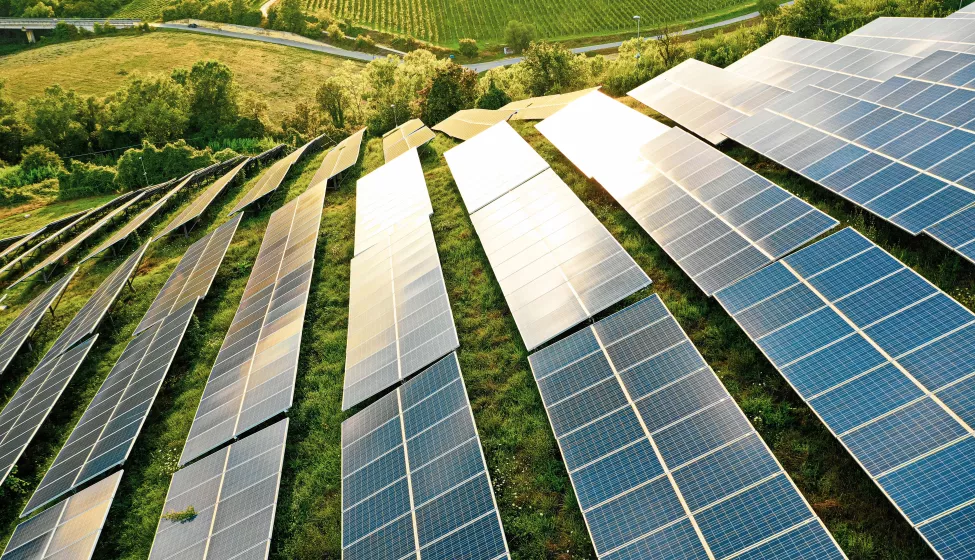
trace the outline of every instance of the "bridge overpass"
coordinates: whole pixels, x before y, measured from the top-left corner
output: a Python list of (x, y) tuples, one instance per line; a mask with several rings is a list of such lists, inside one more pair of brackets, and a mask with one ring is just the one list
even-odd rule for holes
[(17, 30), (24, 31), (27, 35), (29, 43), (35, 41), (34, 31), (49, 31), (54, 29), (58, 23), (66, 23), (79, 28), (83, 28), (90, 31), (94, 30), (95, 25), (104, 25), (109, 24), (117, 28), (131, 28), (142, 23), (140, 19), (81, 18), (0, 18), (0, 30)]

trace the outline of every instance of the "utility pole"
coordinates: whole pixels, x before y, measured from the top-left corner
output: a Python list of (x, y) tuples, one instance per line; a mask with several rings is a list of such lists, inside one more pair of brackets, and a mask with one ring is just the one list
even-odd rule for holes
[(144, 177), (147, 188), (149, 185), (148, 178), (146, 170), (142, 156), (140, 156), (139, 159), (144, 173)]
[(637, 27), (637, 38), (639, 39), (641, 38), (640, 29), (641, 17), (638, 15), (634, 15), (632, 19), (636, 21)]

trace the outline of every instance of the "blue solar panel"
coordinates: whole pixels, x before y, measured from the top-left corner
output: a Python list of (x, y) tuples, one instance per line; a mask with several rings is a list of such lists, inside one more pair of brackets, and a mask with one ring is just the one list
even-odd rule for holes
[[(926, 537), (925, 526), (975, 498), (975, 489), (966, 486), (975, 476), (968, 454), (975, 454), (970, 419), (975, 411), (975, 315), (852, 229), (845, 229), (717, 293), (716, 297), (900, 509)], [(953, 546), (946, 532), (954, 525), (941, 523), (938, 534), (928, 539), (938, 552), (949, 558), (938, 546)]]
[(975, 263), (975, 205), (972, 205), (929, 227), (924, 231), (928, 234), (946, 246), (957, 252), (970, 261)]
[(508, 557), (507, 547), (468, 399), (455, 354), (450, 354), (342, 424), (342, 507), (343, 555), (344, 559), (397, 560), (404, 558), (493, 560)]
[(615, 559), (656, 558), (707, 558), (709, 549), (716, 559), (769, 546), (791, 557), (809, 550), (821, 550), (821, 558), (843, 558), (841, 552), (721, 383), (659, 299), (653, 295), (530, 356), (531, 365), (598, 556)]

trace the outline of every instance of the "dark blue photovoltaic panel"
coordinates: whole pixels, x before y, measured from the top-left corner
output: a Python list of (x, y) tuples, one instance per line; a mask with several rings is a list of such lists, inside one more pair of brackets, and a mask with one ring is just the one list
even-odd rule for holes
[[(975, 499), (974, 443), (969, 422), (975, 417), (975, 315), (852, 229), (845, 229), (717, 293), (716, 298), (765, 352), (767, 356), (939, 553), (947, 558), (954, 545), (948, 531), (959, 530), (965, 543), (972, 537), (959, 524), (937, 523), (952, 509)], [(819, 299), (825, 307), (809, 314), (809, 295)], [(765, 325), (776, 325), (793, 317), (797, 320), (767, 335)], [(773, 316), (759, 317), (764, 309)]]
[(926, 233), (948, 247), (954, 250), (970, 261), (975, 262), (975, 205), (972, 205), (949, 217), (927, 228)]
[[(833, 541), (743, 414), (657, 296), (652, 296), (529, 356), (530, 362), (598, 556), (613, 559), (678, 558), (707, 558), (706, 546), (720, 558), (743, 551), (783, 531), (775, 540), (811, 525), (819, 533), (797, 539), (796, 552), (812, 548), (800, 544), (812, 538), (829, 544)], [(843, 557), (834, 543), (826, 557)], [(704, 531), (704, 542), (692, 526), (694, 519)]]
[(975, 504), (971, 504), (943, 517), (934, 520), (919, 528), (922, 535), (931, 543), (932, 547), (939, 551), (944, 558), (961, 558), (970, 554), (975, 547)]
[(343, 557), (348, 560), (399, 560), (405, 557), (484, 560), (508, 557), (507, 547), (466, 391), (455, 354), (449, 354), (409, 381), (345, 421), (342, 426), (342, 503)]
[(846, 557), (837, 550), (835, 545), (818, 522), (813, 521), (780, 537), (746, 552), (736, 558), (740, 560), (778, 560), (784, 558), (814, 558), (818, 560), (838, 560)]

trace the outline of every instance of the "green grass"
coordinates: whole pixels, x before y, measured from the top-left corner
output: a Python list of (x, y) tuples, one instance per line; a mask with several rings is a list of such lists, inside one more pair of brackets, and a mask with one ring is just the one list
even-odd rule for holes
[(112, 199), (117, 195), (111, 194), (77, 199), (66, 201), (59, 201), (46, 204), (42, 201), (34, 202), (11, 208), (0, 209), (0, 239), (19, 234), (31, 232), (50, 222), (69, 215), (96, 207)]
[[(527, 362), (527, 354), (441, 153), (456, 143), (440, 135), (423, 151), (423, 165), (435, 212), (432, 221), (460, 341), (459, 357), (513, 557), (520, 559), (595, 557)], [(706, 298), (620, 206), (596, 184), (584, 178), (528, 123), (515, 125), (652, 278), (655, 283), (607, 312), (658, 292), (852, 559), (920, 559), (933, 557), (920, 539), (737, 326), (713, 300)], [(383, 164), (379, 140), (367, 141), (361, 165), (347, 173), (344, 182), (327, 193), (306, 320), (271, 554), (275, 560), (340, 558), (341, 490), (340, 424), (350, 414), (341, 412), (341, 403), (355, 209), (354, 180)], [(199, 309), (125, 468), (125, 475), (94, 557), (101, 559), (138, 559), (147, 557), (169, 482), (215, 357), (238, 304), (271, 212), (303, 191), (323, 156), (318, 154), (299, 164), (263, 210), (245, 217), (211, 290)], [(189, 244), (224, 221), (225, 214), (253, 182), (228, 190), (187, 240), (177, 237), (151, 246), (134, 284), (101, 330), (98, 344), (4, 487), (0, 516), (0, 539), (7, 540), (22, 506), (128, 341), (128, 337)], [(929, 240), (912, 238), (866, 216), (817, 187), (743, 149), (731, 147), (729, 153), (869, 237), (971, 307), (974, 269)], [(76, 309), (124, 256), (89, 262), (70, 286), (54, 322), (46, 318), (32, 351), (23, 352), (0, 383), (0, 403), (4, 403)], [(7, 323), (42, 286), (29, 282), (8, 300), (12, 308), (0, 314), (0, 325)], [(176, 205), (152, 226), (158, 231), (180, 208)]]

